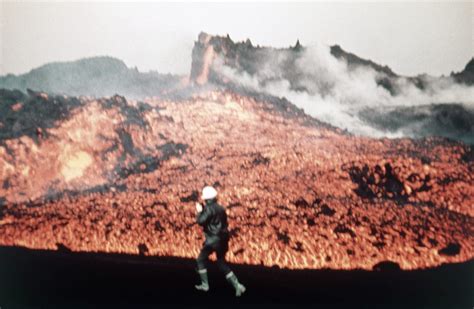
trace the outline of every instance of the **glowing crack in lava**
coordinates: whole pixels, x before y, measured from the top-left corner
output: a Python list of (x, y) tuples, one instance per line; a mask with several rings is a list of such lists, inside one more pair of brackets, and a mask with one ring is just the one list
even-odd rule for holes
[[(463, 143), (440, 138), (412, 139), (375, 139), (350, 135), (312, 118), (284, 99), (225, 91), (210, 91), (177, 100), (151, 98), (140, 102), (118, 96), (100, 99), (63, 99), (33, 95), (24, 100), (24, 107), (41, 102), (45, 107), (76, 106), (50, 124), (51, 113), (35, 114), (38, 128), (20, 127), (20, 133), (3, 141), (0, 147), (0, 172), (3, 183), (0, 187), (0, 244), (48, 249), (68, 248), (74, 251), (111, 252), (196, 258), (202, 241), (202, 233), (195, 223), (194, 204), (202, 187), (211, 183), (219, 190), (220, 202), (227, 207), (231, 236), (229, 262), (293, 268), (371, 269), (381, 262), (390, 261), (405, 269), (414, 269), (470, 260), (474, 251), (474, 190), (472, 150)], [(8, 116), (18, 120), (26, 115), (10, 109)]]

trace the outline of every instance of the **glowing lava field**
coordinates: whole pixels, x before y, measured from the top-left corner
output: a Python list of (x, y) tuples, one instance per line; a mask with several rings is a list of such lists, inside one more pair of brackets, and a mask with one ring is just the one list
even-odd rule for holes
[(374, 269), (385, 263), (396, 263), (401, 269), (416, 269), (472, 260), (474, 232), (473, 207), (474, 202), (473, 155), (471, 148), (462, 143), (440, 138), (410, 139), (377, 139), (352, 135), (315, 120), (284, 99), (236, 90), (200, 91), (186, 98), (152, 98), (136, 101), (117, 96), (107, 98), (69, 97), (30, 91), (27, 95), (17, 91), (1, 90), (0, 174), (3, 182), (0, 187), (0, 245), (92, 252), (115, 252), (155, 256), (196, 257), (202, 241), (201, 229), (195, 223), (194, 203), (199, 199), (201, 187), (210, 184), (218, 189), (220, 202), (226, 206), (230, 222), (231, 238), (228, 261), (236, 263), (292, 268)]

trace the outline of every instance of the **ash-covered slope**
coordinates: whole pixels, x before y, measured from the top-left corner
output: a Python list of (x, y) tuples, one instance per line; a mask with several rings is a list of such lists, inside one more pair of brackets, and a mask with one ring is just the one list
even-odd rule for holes
[[(253, 46), (250, 40), (235, 43), (228, 37), (212, 36), (202, 32), (194, 45), (191, 75), (191, 80), (196, 84), (202, 85), (208, 83), (223, 85), (230, 88), (241, 87), (286, 98), (315, 118), (356, 134), (375, 137), (412, 137), (443, 136), (471, 143), (469, 136), (474, 135), (474, 124), (471, 120), (467, 125), (456, 125), (458, 114), (457, 107), (452, 109), (448, 106), (457, 106), (472, 116), (474, 109), (474, 87), (469, 81), (472, 64), (468, 64), (463, 72), (449, 77), (434, 77), (426, 75), (411, 77), (399, 76), (387, 66), (383, 66), (345, 51), (339, 46), (314, 46), (304, 47), (298, 42), (294, 47), (277, 49), (268, 47)], [(433, 122), (438, 124), (419, 129), (409, 120), (405, 123), (389, 117), (412, 110), (414, 115), (423, 114), (427, 122)], [(439, 121), (437, 110), (443, 108), (443, 121)], [(392, 122), (398, 122), (398, 126), (388, 125)], [(396, 112), (387, 114), (388, 109)], [(364, 113), (370, 111), (369, 116)]]
[[(143, 102), (131, 101), (119, 96), (95, 100), (57, 97), (40, 93), (20, 94), (4, 93), (3, 97), (17, 97), (0, 105), (4, 109), (11, 109), (7, 117), (1, 118), (0, 165), (0, 244), (43, 249), (66, 249), (93, 252), (97, 251), (195, 258), (200, 248), (202, 233), (196, 224), (194, 204), (202, 187), (209, 184), (218, 187), (220, 201), (227, 207), (232, 237), (228, 257), (230, 262), (291, 268), (371, 269), (389, 261), (405, 269), (414, 269), (470, 260), (473, 256), (473, 218), (474, 190), (472, 149), (463, 144), (440, 139), (409, 140), (373, 139), (348, 135), (319, 123), (286, 101), (263, 96), (255, 97), (225, 91), (204, 93), (179, 101), (150, 99)], [(39, 105), (56, 112), (38, 113), (40, 130), (28, 127), (29, 109)], [(11, 126), (16, 128), (16, 134), (9, 134)]]
[(397, 131), (407, 136), (442, 136), (453, 139), (462, 141), (470, 145), (474, 145), (474, 109), (465, 106), (461, 104), (433, 104), (408, 107), (410, 106), (401, 106), (387, 107), (383, 109), (371, 108), (362, 109), (359, 113), (360, 118), (370, 123), (375, 127), (381, 130)]
[(139, 72), (136, 68), (132, 69), (127, 67), (124, 62), (118, 59), (104, 56), (105, 57), (98, 57), (86, 58), (75, 61), (50, 63), (34, 69), (27, 73), (18, 76), (11, 74), (4, 76), (0, 76), (0, 88), (11, 89), (17, 89), (24, 92), (29, 89), (51, 93), (79, 96), (84, 95), (100, 97), (105, 96), (111, 96), (118, 93), (133, 98), (140, 98), (159, 95), (166, 91), (179, 87), (182, 77), (169, 74), (160, 74), (156, 72)]

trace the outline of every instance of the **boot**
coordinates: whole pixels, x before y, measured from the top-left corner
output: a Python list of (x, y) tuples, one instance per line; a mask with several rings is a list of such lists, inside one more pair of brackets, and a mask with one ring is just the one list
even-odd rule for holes
[(245, 286), (240, 283), (239, 282), (237, 278), (233, 272), (231, 272), (226, 275), (227, 282), (228, 281), (234, 288), (236, 297), (240, 297), (246, 290)]
[(199, 285), (195, 285), (195, 288), (198, 290), (206, 292), (209, 290), (209, 286), (208, 279), (207, 270), (205, 269), (201, 269), (203, 270), (198, 270), (198, 273), (201, 279), (201, 284)]

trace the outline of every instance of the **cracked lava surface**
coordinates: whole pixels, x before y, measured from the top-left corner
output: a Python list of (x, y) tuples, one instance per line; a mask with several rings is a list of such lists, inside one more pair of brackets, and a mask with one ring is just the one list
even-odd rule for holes
[[(158, 256), (197, 257), (203, 238), (201, 230), (195, 223), (195, 204), (204, 185), (215, 185), (219, 192), (219, 202), (226, 207), (230, 222), (231, 240), (227, 257), (230, 262), (293, 268), (371, 269), (388, 261), (396, 263), (403, 269), (417, 269), (473, 259), (474, 249), (474, 190), (472, 150), (464, 144), (439, 138), (417, 139), (376, 139), (353, 136), (318, 122), (286, 101), (254, 97), (227, 91), (213, 91), (176, 101), (152, 98), (140, 102), (127, 100), (119, 96), (100, 99), (55, 97), (40, 93), (19, 96), (7, 101), (4, 96), (1, 108), (6, 111), (1, 119), (0, 172), (3, 183), (0, 187), (0, 244), (42, 249), (84, 251), (117, 252)], [(34, 119), (27, 109), (36, 104), (44, 106), (43, 119)]]

